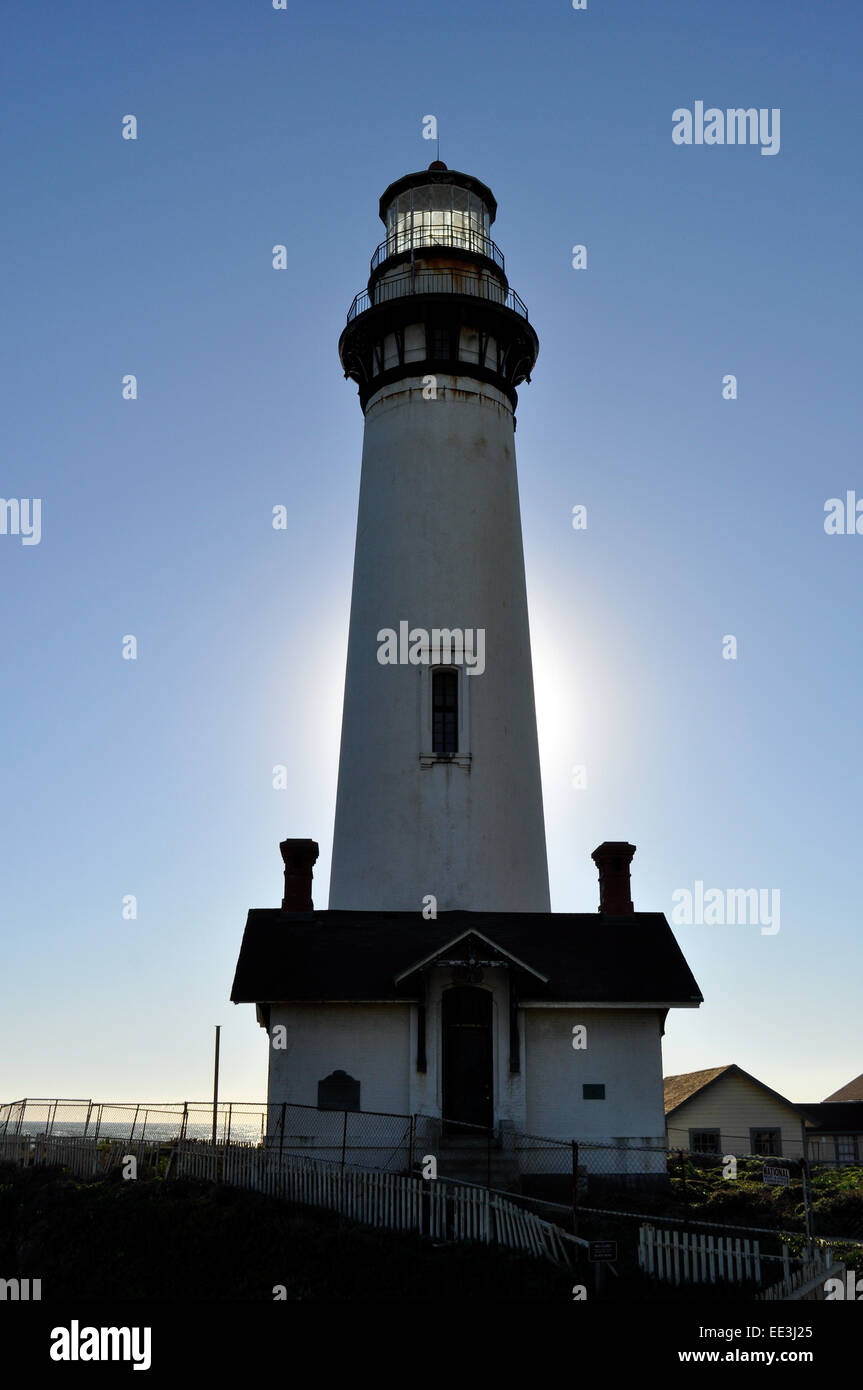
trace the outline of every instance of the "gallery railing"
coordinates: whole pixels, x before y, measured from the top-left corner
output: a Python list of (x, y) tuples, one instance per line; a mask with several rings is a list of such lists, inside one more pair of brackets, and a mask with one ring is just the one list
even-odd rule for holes
[(513, 289), (506, 290), (496, 279), (458, 271), (419, 271), (380, 280), (374, 286), (371, 295), (367, 288), (355, 296), (347, 315), (349, 323), (360, 314), (371, 308), (392, 300), (412, 295), (451, 294), (467, 295), (495, 303), (513, 311), (528, 320), (528, 312), (524, 303)]
[(380, 264), (391, 256), (413, 250), (456, 249), (466, 250), (485, 257), (504, 270), (504, 255), (494, 241), (484, 234), (472, 229), (449, 226), (424, 226), (392, 233), (378, 245), (371, 259), (371, 271), (375, 270)]

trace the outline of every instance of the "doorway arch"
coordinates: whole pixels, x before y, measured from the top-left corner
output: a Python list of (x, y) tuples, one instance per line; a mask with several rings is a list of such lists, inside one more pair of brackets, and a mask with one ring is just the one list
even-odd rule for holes
[(493, 1004), (491, 991), (471, 986), (455, 986), (444, 991), (442, 997), (442, 1114), (445, 1121), (488, 1128), (493, 1126), (494, 1102), (493, 1073)]

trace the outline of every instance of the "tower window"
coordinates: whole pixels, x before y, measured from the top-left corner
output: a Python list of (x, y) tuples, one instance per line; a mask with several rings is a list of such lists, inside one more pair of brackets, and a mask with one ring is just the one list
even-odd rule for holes
[(451, 333), (448, 327), (437, 327), (427, 326), (427, 357), (431, 360), (448, 360), (452, 355)]
[(437, 754), (457, 753), (458, 749), (458, 675), (456, 671), (442, 670), (434, 670), (433, 675), (432, 696), (433, 752)]

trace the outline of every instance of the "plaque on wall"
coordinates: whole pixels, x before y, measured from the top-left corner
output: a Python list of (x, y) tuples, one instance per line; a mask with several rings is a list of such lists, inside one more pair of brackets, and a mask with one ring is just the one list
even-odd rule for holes
[(360, 1107), (360, 1081), (351, 1077), (344, 1070), (337, 1070), (318, 1082), (318, 1092), (317, 1107), (321, 1109), (358, 1111)]

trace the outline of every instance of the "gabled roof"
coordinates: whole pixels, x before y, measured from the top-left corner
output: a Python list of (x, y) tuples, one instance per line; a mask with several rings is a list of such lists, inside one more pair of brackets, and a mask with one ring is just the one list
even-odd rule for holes
[(846, 1085), (824, 1099), (824, 1103), (839, 1102), (858, 1102), (863, 1101), (863, 1072), (860, 1075)]
[(767, 1086), (735, 1064), (728, 1064), (722, 1066), (663, 1078), (666, 1117), (675, 1111), (694, 1096), (701, 1093), (722, 1078), (736, 1076), (743, 1078), (791, 1109), (803, 1113), (804, 1107), (792, 1103), (785, 1097)]
[(591, 914), (441, 912), (436, 920), (425, 920), (419, 912), (316, 911), (291, 913), (278, 909), (254, 909), (249, 912), (231, 994), (234, 1003), (404, 1001), (419, 1000), (418, 970), (467, 933), (474, 933), (531, 975), (520, 974), (520, 996), (523, 1003), (613, 1003), (662, 1007), (697, 1007), (703, 998), (664, 915), (657, 913), (638, 913), (620, 917)]
[(730, 1064), (717, 1067), (663, 1078), (665, 1109), (667, 1115), (715, 1079), (731, 1070)]
[(491, 939), (475, 929), (469, 929), (459, 934), (421, 959), (415, 962), (395, 977), (395, 985), (400, 985), (416, 973), (432, 965), (444, 962), (447, 957), (468, 960), (473, 958), (478, 947), (482, 952), (482, 944), (487, 948), (486, 954), (495, 953), (505, 958), (506, 962), (543, 983), (548, 983), (548, 978), (509, 952), (498, 946)]

